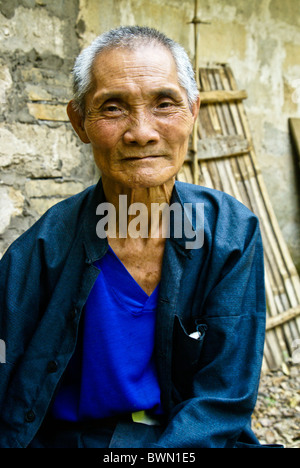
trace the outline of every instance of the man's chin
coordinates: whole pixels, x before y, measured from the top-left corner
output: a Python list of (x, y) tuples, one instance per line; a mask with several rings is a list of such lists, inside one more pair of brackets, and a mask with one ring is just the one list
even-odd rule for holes
[(175, 180), (176, 173), (167, 171), (157, 170), (158, 171), (153, 171), (145, 173), (131, 174), (129, 179), (128, 177), (127, 182), (128, 187), (133, 188), (131, 189), (145, 188), (158, 187)]

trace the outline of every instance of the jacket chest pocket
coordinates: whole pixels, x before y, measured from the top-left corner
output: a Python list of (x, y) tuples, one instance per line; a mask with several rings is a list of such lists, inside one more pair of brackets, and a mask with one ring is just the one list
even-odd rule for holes
[(207, 329), (207, 325), (201, 324), (196, 321), (194, 325), (194, 329), (189, 333), (183, 325), (179, 317), (175, 316), (173, 335), (172, 368), (173, 396), (177, 402), (184, 400), (192, 396), (192, 386), (193, 378), (199, 367), (199, 362), (202, 348), (205, 337), (205, 333)]

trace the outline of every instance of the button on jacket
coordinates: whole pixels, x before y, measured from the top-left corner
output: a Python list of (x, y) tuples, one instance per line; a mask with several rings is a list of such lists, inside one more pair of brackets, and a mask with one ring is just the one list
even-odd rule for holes
[[(170, 238), (166, 240), (156, 321), (155, 353), (163, 407), (168, 420), (165, 430), (155, 446), (171, 448), (189, 447), (198, 448), (236, 447), (248, 444), (259, 444), (250, 428), (251, 415), (255, 405), (262, 361), (265, 329), (265, 304), (263, 254), (258, 218), (235, 199), (222, 192), (176, 181), (171, 204), (204, 203), (204, 241), (200, 249), (187, 248), (187, 236), (177, 237), (171, 228)], [(0, 447), (27, 447), (37, 432), (48, 410), (58, 384), (75, 349), (80, 319), (87, 299), (99, 272), (93, 263), (104, 255), (108, 248), (107, 240), (97, 237), (96, 228), (99, 217), (96, 213), (97, 205), (105, 201), (101, 180), (98, 184), (54, 206), (35, 224), (12, 244), (0, 262), (0, 339), (6, 343), (6, 363), (0, 364)], [(198, 330), (201, 334), (200, 340), (189, 336)]]

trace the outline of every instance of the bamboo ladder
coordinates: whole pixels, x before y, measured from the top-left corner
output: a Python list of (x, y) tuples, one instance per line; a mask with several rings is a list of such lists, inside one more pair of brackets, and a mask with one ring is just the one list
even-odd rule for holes
[(194, 128), (189, 152), (177, 178), (182, 181), (194, 183), (224, 191), (239, 200), (259, 217), (264, 248), (266, 297), (267, 301), (267, 318), (263, 370), (277, 368), (292, 355), (294, 346), (300, 336), (300, 280), (282, 235), (270, 201), (256, 157), (246, 116), (242, 101), (247, 98), (247, 93), (238, 89), (231, 69), (225, 65), (220, 65), (210, 68), (200, 68), (198, 64), (199, 38), (199, 26), (201, 22), (197, 16), (197, 2), (196, 0), (194, 22), (195, 36), (195, 62), (196, 76), (200, 92), (201, 102), (199, 117)]

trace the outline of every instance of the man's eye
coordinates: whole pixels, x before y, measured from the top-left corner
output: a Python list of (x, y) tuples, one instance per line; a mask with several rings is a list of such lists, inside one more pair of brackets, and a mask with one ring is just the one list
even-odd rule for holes
[(158, 111), (171, 111), (174, 106), (174, 102), (171, 100), (163, 100), (159, 102), (158, 101), (157, 107)]
[(158, 106), (160, 108), (168, 108), (172, 106), (172, 102), (168, 101), (163, 101), (165, 102), (161, 102)]
[(103, 107), (103, 109), (104, 111), (113, 113), (117, 112), (121, 112), (121, 109), (115, 105), (107, 105)]

